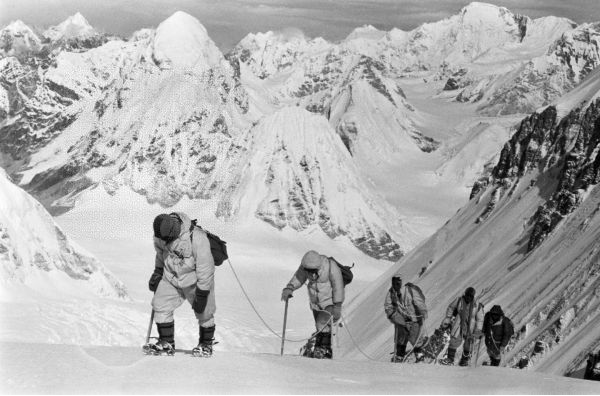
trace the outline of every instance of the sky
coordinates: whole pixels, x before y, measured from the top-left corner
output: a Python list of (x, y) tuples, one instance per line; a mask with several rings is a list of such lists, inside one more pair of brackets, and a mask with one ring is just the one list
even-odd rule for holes
[[(354, 28), (368, 24), (383, 30), (389, 30), (394, 27), (406, 30), (411, 30), (423, 23), (436, 21), (457, 13), (462, 7), (471, 2), (467, 0), (218, 0), (132, 0), (128, 1), (110, 0), (97, 1), (79, 0), (0, 0), (0, 26), (4, 26), (11, 21), (19, 19), (30, 25), (44, 27), (55, 25), (77, 12), (81, 12), (95, 28), (103, 32), (116, 34), (127, 37), (133, 32), (144, 27), (154, 28), (163, 20), (178, 10), (187, 12), (199, 19), (207, 29), (211, 37), (222, 51), (227, 51), (249, 33), (296, 28), (302, 30), (309, 37), (323, 37), (329, 40), (339, 40), (348, 35)], [(493, 4), (506, 7), (516, 13), (527, 15), (534, 18), (551, 15), (569, 18), (579, 23), (600, 21), (600, 7), (597, 0), (495, 0)]]

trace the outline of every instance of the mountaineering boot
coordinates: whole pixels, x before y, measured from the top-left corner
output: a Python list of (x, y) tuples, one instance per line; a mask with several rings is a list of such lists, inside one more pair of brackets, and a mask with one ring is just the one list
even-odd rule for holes
[(490, 358), (491, 362), (490, 363), (491, 366), (499, 366), (500, 364), (501, 359), (500, 361), (500, 359)]
[(459, 362), (459, 366), (464, 367), (469, 366), (470, 356), (470, 352), (467, 351), (463, 351), (461, 358)]
[(447, 357), (439, 361), (440, 364), (445, 365), (454, 365), (455, 353), (456, 355), (456, 349), (451, 349), (449, 348), (447, 353)]
[(392, 362), (394, 362), (398, 363), (403, 361), (405, 357), (406, 353), (406, 345), (398, 345), (396, 349), (396, 355), (392, 358)]
[(215, 326), (214, 325), (210, 327), (200, 327), (199, 333), (200, 331), (199, 344), (192, 351), (192, 355), (196, 357), (211, 357), (213, 353), (213, 345), (215, 344), (214, 339)]
[(319, 359), (332, 359), (331, 338), (331, 333), (318, 333), (313, 353), (313, 357)]
[(171, 356), (175, 353), (174, 330), (174, 321), (166, 323), (158, 323), (156, 324), (159, 336), (157, 342), (153, 344), (148, 344), (143, 347), (144, 353), (151, 355), (167, 355)]
[(425, 355), (422, 350), (421, 347), (414, 347), (415, 363), (419, 363), (424, 361), (425, 357)]
[(307, 342), (300, 350), (300, 355), (306, 357), (312, 358), (313, 356), (314, 348), (315, 344), (316, 343), (314, 335), (313, 337), (309, 338)]

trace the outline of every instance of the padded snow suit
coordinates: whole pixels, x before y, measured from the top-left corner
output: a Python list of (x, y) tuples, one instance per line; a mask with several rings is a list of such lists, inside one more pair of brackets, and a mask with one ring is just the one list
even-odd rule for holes
[(196, 288), (209, 292), (206, 307), (202, 313), (194, 313), (200, 326), (206, 328), (214, 326), (214, 314), (216, 310), (214, 283), (214, 277), (215, 267), (208, 239), (205, 233), (197, 227), (193, 228), (193, 239), (190, 235), (191, 220), (186, 214), (179, 212), (177, 214), (181, 220), (181, 230), (178, 238), (169, 243), (155, 237), (154, 244), (156, 253), (155, 262), (155, 268), (163, 268), (163, 275), (152, 301), (152, 306), (155, 313), (155, 320), (156, 324), (173, 322), (173, 312), (187, 299), (191, 304), (194, 300)]
[(482, 329), (484, 313), (484, 307), (475, 298), (469, 305), (465, 300), (463, 295), (450, 304), (447, 309), (446, 318), (456, 318), (453, 323), (451, 331), (451, 337), (449, 349), (456, 350), (464, 341), (463, 352), (463, 356), (470, 354), (473, 341), (473, 334), (476, 329)]
[(514, 328), (509, 319), (503, 316), (502, 310), (498, 313), (501, 315), (499, 321), (494, 321), (492, 317), (492, 312), (487, 312), (485, 315), (483, 325), (483, 332), (485, 336), (485, 344), (487, 348), (487, 351), (493, 363), (501, 359), (501, 355), (504, 349), (508, 344), (514, 332)]
[(329, 323), (334, 304), (339, 303), (343, 303), (345, 296), (342, 275), (338, 265), (330, 261), (327, 257), (320, 255), (319, 262), (314, 264), (314, 268), (318, 269), (318, 274), (314, 276), (309, 273), (302, 264), (299, 267), (285, 288), (292, 290), (296, 290), (308, 281), (307, 287), (309, 296), (310, 304), (315, 320), (315, 324), (318, 331), (322, 330), (323, 333), (329, 333), (331, 330)]
[(405, 284), (400, 293), (396, 292), (393, 287), (389, 289), (384, 302), (384, 309), (387, 317), (395, 326), (397, 337), (396, 342), (398, 355), (403, 356), (408, 342), (414, 346), (421, 332), (422, 325), (427, 316), (426, 311), (423, 315), (418, 314), (413, 295)]

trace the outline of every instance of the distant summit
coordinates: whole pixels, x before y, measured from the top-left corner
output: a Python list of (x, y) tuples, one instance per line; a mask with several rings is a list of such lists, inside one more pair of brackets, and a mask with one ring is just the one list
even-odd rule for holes
[(69, 17), (64, 21), (58, 25), (51, 27), (44, 32), (43, 36), (53, 41), (77, 39), (84, 39), (98, 34), (94, 28), (92, 27), (81, 13), (77, 12), (77, 13)]
[(178, 68), (202, 70), (206, 70), (212, 67), (219, 65), (223, 58), (222, 54), (215, 44), (210, 38), (205, 28), (196, 18), (182, 11), (178, 11), (164, 21), (158, 26), (154, 40), (153, 47), (153, 56), (157, 64), (162, 68)]

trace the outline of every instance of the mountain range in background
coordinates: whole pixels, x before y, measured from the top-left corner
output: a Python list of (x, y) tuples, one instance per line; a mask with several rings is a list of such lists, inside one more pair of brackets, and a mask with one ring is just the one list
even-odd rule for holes
[[(154, 29), (142, 29), (127, 39), (97, 33), (79, 13), (42, 32), (17, 21), (0, 30), (0, 164), (13, 181), (43, 204), (52, 215), (61, 215), (75, 207), (82, 193), (100, 187), (113, 196), (127, 189), (167, 208), (185, 199), (198, 200), (220, 221), (241, 225), (259, 220), (279, 230), (291, 229), (299, 233), (316, 228), (333, 240), (346, 240), (367, 256), (396, 263), (354, 300), (348, 318), (352, 328), (365, 328), (359, 340), (367, 351), (382, 357), (391, 343), (380, 308), (390, 275), (398, 270), (414, 281), (424, 264), (432, 262), (421, 279), (436, 322), (452, 297), (468, 286), (475, 286), (487, 304), (501, 303), (524, 331), (509, 351), (509, 361), (529, 352), (536, 341), (545, 341), (549, 352), (535, 361), (536, 369), (564, 374), (579, 368), (586, 352), (600, 345), (600, 335), (590, 336), (599, 320), (598, 254), (599, 106), (600, 23), (580, 24), (556, 16), (533, 19), (490, 4), (471, 3), (456, 15), (406, 32), (396, 29), (386, 32), (364, 25), (339, 42), (273, 32), (250, 34), (227, 54), (222, 54), (198, 19), (178, 11)], [(12, 259), (3, 263), (3, 271), (18, 267)], [(0, 246), (9, 257), (15, 247), (7, 243)], [(345, 356), (358, 354), (348, 341)]]

